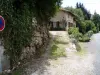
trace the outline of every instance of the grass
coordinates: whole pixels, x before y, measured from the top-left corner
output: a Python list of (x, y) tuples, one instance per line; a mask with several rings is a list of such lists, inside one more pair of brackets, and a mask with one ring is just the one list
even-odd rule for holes
[(52, 44), (53, 44), (51, 50), (51, 56), (55, 58), (61, 57), (65, 57), (66, 56), (65, 47), (66, 49), (66, 44), (69, 44), (60, 38), (62, 37), (57, 36), (59, 37), (55, 38), (55, 39)]
[(77, 54), (80, 56), (84, 56), (86, 53), (86, 51), (84, 50), (80, 50), (82, 51), (78, 51)]
[[(18, 75), (22, 75), (23, 70), (20, 68), (18, 69), (14, 71), (13, 71), (11, 75)], [(1, 75), (9, 75), (11, 74), (0, 74)]]
[(79, 44), (81, 48), (81, 50), (77, 52), (78, 55), (83, 56), (86, 54), (86, 51), (83, 46), (85, 44), (81, 42)]
[(19, 69), (15, 71), (11, 74), (14, 75), (22, 75), (22, 71), (23, 70)]

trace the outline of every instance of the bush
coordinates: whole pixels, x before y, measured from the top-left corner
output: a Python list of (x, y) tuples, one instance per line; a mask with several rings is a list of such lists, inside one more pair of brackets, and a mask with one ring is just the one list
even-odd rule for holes
[(70, 33), (71, 38), (75, 38), (77, 41), (84, 42), (89, 42), (90, 40), (91, 35), (92, 37), (93, 31), (91, 30), (87, 32), (87, 33), (83, 35), (83, 34), (79, 32), (78, 28), (70, 27), (68, 30), (69, 35)]
[(91, 30), (94, 32), (96, 32), (96, 28), (94, 23), (90, 20), (86, 20), (85, 22), (86, 26), (85, 24), (86, 28), (86, 32), (87, 32)]
[(52, 44), (53, 44), (51, 48), (51, 54), (52, 58), (58, 59), (56, 58), (61, 57), (65, 57), (66, 56), (65, 47), (66, 49), (66, 44), (69, 44), (65, 42), (64, 43), (62, 39), (61, 41), (59, 37), (58, 37), (54, 39)]
[(93, 35), (93, 31), (91, 30), (89, 31), (85, 34), (85, 35), (89, 37), (89, 38)]
[(78, 28), (72, 27), (71, 26), (68, 30), (68, 33), (71, 34), (78, 33), (79, 32)]
[(89, 31), (80, 38), (79, 41), (84, 42), (89, 42), (92, 35), (93, 35), (93, 31), (91, 31), (93, 30)]
[(95, 34), (97, 31), (97, 29), (94, 23), (90, 20), (84, 20), (86, 21), (82, 21), (78, 24), (77, 25), (78, 29), (79, 27), (79, 32), (83, 34), (85, 34), (89, 31), (92, 30)]
[(79, 31), (79, 29), (74, 27), (70, 27), (68, 30), (68, 32), (71, 36), (71, 38), (76, 38), (74, 39), (79, 40), (80, 37), (82, 37), (82, 35)]
[(90, 40), (90, 38), (88, 36), (84, 36), (78, 40), (81, 42), (89, 42)]

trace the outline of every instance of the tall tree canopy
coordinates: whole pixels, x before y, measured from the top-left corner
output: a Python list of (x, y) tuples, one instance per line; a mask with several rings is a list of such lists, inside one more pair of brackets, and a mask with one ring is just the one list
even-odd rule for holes
[(44, 20), (45, 21), (49, 21), (49, 19), (53, 16), (54, 16), (55, 13), (57, 9), (57, 7), (58, 9), (61, 4), (61, 0), (35, 0), (35, 3), (33, 7), (34, 7), (35, 13), (36, 18), (43, 21)]
[(100, 31), (100, 15), (95, 12), (92, 18), (92, 20), (96, 26), (98, 31)]
[[(77, 2), (76, 7), (77, 8), (67, 7), (64, 9), (68, 10), (74, 14), (75, 14), (76, 18), (75, 16), (76, 21), (76, 25), (79, 29), (79, 33), (80, 31), (83, 35), (84, 34), (91, 30), (95, 32), (96, 32), (95, 22), (94, 24), (91, 20), (91, 15), (87, 9), (86, 9), (82, 3), (78, 3)], [(94, 17), (94, 22), (96, 20)]]
[(76, 3), (76, 8), (80, 8), (82, 10), (85, 17), (85, 20), (90, 20), (91, 18), (91, 13), (86, 9), (82, 3)]

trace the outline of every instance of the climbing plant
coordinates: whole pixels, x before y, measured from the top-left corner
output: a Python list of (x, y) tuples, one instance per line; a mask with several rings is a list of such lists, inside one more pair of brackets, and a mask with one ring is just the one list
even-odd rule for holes
[(29, 8), (27, 4), (25, 3), (23, 3), (23, 6), (16, 7), (18, 6), (14, 4), (16, 2), (13, 0), (0, 0), (2, 4), (0, 7), (1, 10), (0, 13), (3, 17), (4, 16), (6, 22), (6, 26), (2, 34), (4, 43), (4, 46), (6, 50), (5, 49), (5, 53), (8, 57), (9, 56), (11, 70), (13, 67), (14, 66), (15, 66), (20, 59), (19, 59), (21, 55), (22, 51), (22, 48), (30, 44), (32, 33), (32, 13), (27, 9)]
[(40, 25), (44, 23), (45, 22), (49, 21), (51, 17), (55, 14), (56, 10), (60, 5), (61, 4), (61, 0), (0, 0), (0, 15), (1, 15), (5, 18), (6, 26), (3, 32), (1, 33), (0, 34), (2, 34), (4, 45), (5, 50), (5, 54), (9, 57), (10, 63), (10, 69), (14, 69), (12, 68), (17, 64), (20, 59), (20, 57), (22, 53), (23, 48), (28, 45), (30, 44), (32, 35), (32, 32), (34, 28), (33, 27), (34, 25), (32, 23), (32, 18), (34, 17), (36, 20), (39, 26), (40, 23)]

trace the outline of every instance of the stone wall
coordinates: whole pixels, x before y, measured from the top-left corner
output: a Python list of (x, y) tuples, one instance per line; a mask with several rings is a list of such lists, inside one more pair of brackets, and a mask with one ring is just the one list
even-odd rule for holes
[[(14, 67), (16, 67), (21, 64), (23, 64), (27, 62), (28, 62), (28, 59), (30, 62), (30, 59), (41, 56), (41, 55), (46, 49), (49, 42), (48, 43), (49, 39), (49, 32), (47, 27), (45, 26), (37, 26), (37, 27), (33, 29), (32, 40), (29, 46), (28, 46), (24, 48), (23, 47), (23, 51), (20, 59), (21, 61), (17, 63), (19, 64), (15, 64), (17, 65)], [(3, 52), (4, 52), (4, 48), (2, 44), (2, 47), (0, 43), (0, 73), (1, 71), (5, 71), (5, 70), (9, 69), (10, 65), (9, 67), (9, 62), (8, 57), (5, 56)], [(2, 59), (1, 57), (2, 55)]]
[(38, 57), (44, 52), (46, 47), (47, 47), (49, 39), (49, 32), (47, 27), (45, 26), (38, 26), (38, 28), (37, 26), (33, 32), (33, 35), (32, 40), (30, 46), (25, 47), (23, 50), (22, 57), (21, 55), (21, 60), (26, 59), (35, 58), (33, 57)]

